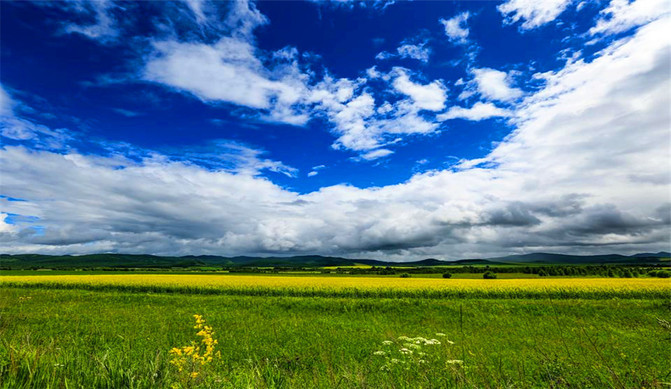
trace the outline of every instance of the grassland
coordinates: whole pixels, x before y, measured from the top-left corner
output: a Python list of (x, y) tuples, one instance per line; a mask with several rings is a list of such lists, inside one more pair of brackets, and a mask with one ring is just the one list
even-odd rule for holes
[[(671, 379), (671, 335), (663, 323), (671, 320), (669, 279), (638, 278), (634, 279), (565, 278), (480, 280), (383, 277), (336, 277), (244, 276), (201, 274), (166, 274), (42, 275), (0, 276), (0, 388), (81, 388), (219, 387), (367, 388), (504, 387), (664, 387)], [(214, 329), (220, 355), (199, 369), (198, 377), (185, 379), (170, 362), (170, 349), (186, 345), (194, 338), (193, 314), (201, 314)], [(436, 338), (440, 344), (421, 347), (427, 355), (419, 359), (398, 353), (404, 342), (400, 336)], [(392, 365), (390, 356), (401, 361)]]

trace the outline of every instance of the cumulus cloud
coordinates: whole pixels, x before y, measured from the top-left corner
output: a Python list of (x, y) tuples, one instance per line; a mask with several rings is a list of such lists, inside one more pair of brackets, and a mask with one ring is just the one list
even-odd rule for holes
[(473, 76), (473, 83), (476, 91), (485, 98), (505, 102), (514, 100), (522, 96), (523, 92), (519, 89), (511, 86), (512, 82), (511, 77), (506, 73), (498, 70), (487, 68), (478, 68), (470, 70)]
[[(181, 41), (173, 39), (153, 42), (153, 51), (147, 58), (141, 76), (144, 80), (167, 86), (178, 92), (190, 94), (211, 105), (230, 103), (251, 109), (249, 115), (268, 122), (304, 125), (311, 119), (320, 118), (328, 120), (337, 139), (334, 143), (335, 149), (346, 149), (367, 155), (359, 160), (371, 160), (373, 156), (383, 156), (379, 148), (397, 141), (401, 135), (429, 133), (435, 131), (440, 123), (422, 111), (436, 112), (444, 108), (446, 88), (440, 79), (423, 84), (410, 79), (418, 75), (398, 66), (385, 74), (369, 71), (366, 77), (333, 80), (328, 73), (320, 80), (316, 78), (315, 73), (301, 63), (302, 56), (296, 48), (288, 47), (267, 54), (256, 47), (252, 33), (254, 28), (267, 23), (267, 19), (250, 3), (243, 1), (234, 3), (225, 21), (229, 32), (214, 43), (205, 43), (198, 41)], [(428, 60), (429, 50), (424, 42), (406, 41), (398, 49), (396, 56)], [(383, 94), (394, 97), (391, 102), (375, 93), (375, 88), (364, 87), (373, 79), (384, 82)], [(202, 13), (202, 3), (197, 5), (192, 12), (197, 15)]]
[(255, 49), (249, 42), (231, 37), (224, 37), (214, 45), (168, 41), (155, 43), (156, 53), (147, 62), (143, 76), (146, 80), (161, 83), (177, 89), (189, 92), (206, 102), (227, 102), (263, 110), (269, 119), (292, 124), (304, 124), (307, 120), (307, 116), (295, 107), (306, 93), (305, 78), (294, 62), (278, 64), (274, 69), (267, 69), (255, 55)]
[(529, 0), (509, 0), (497, 7), (499, 11), (504, 17), (504, 24), (514, 24), (521, 20), (523, 21), (520, 27), (523, 30), (529, 30), (534, 29), (553, 21), (568, 7), (572, 0), (545, 0), (541, 1)]
[(410, 134), (427, 134), (436, 131), (439, 125), (433, 112), (441, 110), (444, 106), (446, 89), (440, 81), (434, 81), (427, 84), (412, 81), (410, 71), (402, 68), (393, 68), (389, 73), (376, 75), (390, 84), (393, 89), (389, 90), (400, 98), (392, 102), (375, 98), (365, 86), (369, 80), (361, 78), (357, 80), (342, 79), (336, 80), (327, 78), (311, 89), (311, 101), (315, 102), (317, 112), (322, 112), (334, 126), (333, 131), (338, 137), (333, 147), (368, 153), (365, 160), (385, 156), (379, 152), (369, 153), (391, 143), (397, 142), (399, 135)]
[(474, 121), (478, 121), (494, 117), (507, 117), (513, 114), (508, 110), (500, 108), (491, 103), (476, 102), (472, 107), (467, 108), (456, 106), (451, 107), (448, 111), (437, 116), (438, 120), (462, 119)]
[(409, 77), (406, 71), (398, 69), (398, 74), (393, 83), (394, 88), (400, 92), (410, 97), (418, 108), (434, 111), (438, 111), (443, 109), (445, 105), (446, 95), (446, 87), (439, 81), (434, 81), (428, 84), (421, 84), (412, 82)]
[(465, 43), (469, 35), (469, 31), (467, 23), (468, 19), (470, 16), (470, 12), (463, 12), (449, 19), (440, 19), (440, 22), (444, 25), (445, 33), (449, 39), (451, 41), (459, 43)]

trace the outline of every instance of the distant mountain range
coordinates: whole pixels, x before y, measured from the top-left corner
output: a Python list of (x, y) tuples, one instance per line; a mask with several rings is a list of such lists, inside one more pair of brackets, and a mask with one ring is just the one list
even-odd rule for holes
[(644, 253), (627, 256), (616, 254), (587, 256), (543, 253), (536, 253), (481, 259), (465, 259), (453, 261), (443, 261), (431, 258), (412, 262), (391, 262), (366, 259), (350, 259), (337, 257), (314, 255), (283, 257), (254, 257), (246, 256), (228, 257), (207, 255), (174, 257), (166, 256), (119, 254), (97, 254), (72, 256), (68, 255), (60, 256), (33, 254), (22, 254), (16, 255), (0, 254), (0, 268), (89, 268), (94, 267), (147, 268), (209, 266), (248, 267), (309, 267), (365, 265), (380, 266), (425, 266), (458, 265), (561, 264), (655, 264), (669, 261), (671, 253), (666, 252)]

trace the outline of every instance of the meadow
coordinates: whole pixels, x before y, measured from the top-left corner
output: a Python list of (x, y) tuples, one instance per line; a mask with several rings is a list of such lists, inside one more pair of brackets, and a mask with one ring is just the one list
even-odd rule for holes
[[(431, 278), (226, 275), (220, 274), (54, 274), (0, 275), (0, 388), (151, 388), (155, 387), (306, 388), (569, 387), (665, 388), (671, 380), (671, 325), (671, 283), (668, 279), (642, 278), (445, 279)], [(193, 315), (202, 315), (203, 323), (199, 325)]]

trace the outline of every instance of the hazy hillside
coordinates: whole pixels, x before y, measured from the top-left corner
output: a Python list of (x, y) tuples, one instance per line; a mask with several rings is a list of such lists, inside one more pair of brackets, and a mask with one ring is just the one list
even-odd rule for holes
[(308, 267), (369, 265), (374, 266), (413, 266), (468, 265), (533, 264), (654, 264), (671, 257), (667, 251), (657, 253), (644, 253), (626, 256), (616, 254), (584, 256), (544, 253), (535, 253), (483, 259), (466, 259), (454, 261), (441, 261), (434, 258), (410, 262), (388, 262), (369, 259), (352, 259), (314, 255), (283, 257), (262, 257), (240, 256), (233, 257), (213, 256), (184, 256), (180, 257), (121, 254), (99, 254), (75, 256), (57, 256), (34, 254), (26, 254), (16, 255), (0, 254), (0, 267), (17, 269), (26, 268), (80, 268), (103, 267), (134, 268), (201, 267), (213, 266), (220, 267)]

